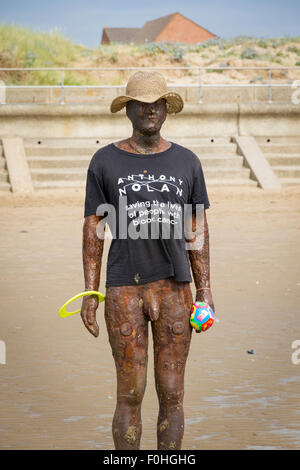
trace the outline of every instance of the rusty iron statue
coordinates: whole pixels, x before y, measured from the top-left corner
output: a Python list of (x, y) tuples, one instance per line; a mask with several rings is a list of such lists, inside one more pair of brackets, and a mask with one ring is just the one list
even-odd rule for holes
[[(112, 431), (115, 449), (124, 450), (139, 449), (142, 430), (141, 407), (146, 385), (148, 349), (148, 328), (150, 323), (153, 335), (155, 382), (159, 405), (157, 428), (157, 449), (180, 449), (184, 431), (184, 414), (183, 407), (185, 366), (189, 351), (192, 332), (189, 320), (193, 299), (190, 279), (178, 280), (178, 275), (157, 275), (155, 280), (144, 278), (140, 264), (134, 277), (127, 282), (120, 271), (120, 279), (106, 285), (105, 319), (117, 373), (117, 402), (112, 425)], [(168, 92), (163, 77), (156, 73), (138, 72), (128, 82), (126, 96), (116, 98), (110, 106), (113, 113), (126, 106), (126, 114), (132, 124), (133, 132), (130, 138), (114, 143), (100, 151), (94, 159), (106, 165), (113, 164), (113, 169), (103, 171), (97, 182), (97, 188), (101, 185), (101, 195), (105, 194), (105, 201), (109, 202), (108, 188), (106, 179), (118, 172), (117, 158), (123, 162), (127, 157), (134, 164), (141, 164), (146, 176), (150, 164), (154, 168), (163, 160), (165, 171), (171, 157), (170, 148), (175, 145), (161, 137), (160, 131), (168, 112), (179, 112), (183, 106), (181, 97), (175, 93)], [(195, 241), (200, 231), (203, 241), (199, 247), (184, 253), (191, 268), (196, 289), (196, 300), (207, 302), (215, 310), (210, 286), (209, 233), (205, 209), (201, 227), (193, 213), (192, 226)], [(96, 214), (96, 210), (92, 208), (86, 212), (83, 229), (83, 264), (86, 290), (98, 290), (99, 286), (104, 242), (104, 237), (99, 237), (96, 228), (103, 217)], [(84, 324), (90, 333), (96, 337), (100, 334), (96, 316), (98, 301), (95, 296), (88, 296), (83, 299), (81, 315)], [(156, 186), (148, 186), (149, 194), (164, 195), (159, 179)], [(134, 254), (127, 261), (129, 276), (132, 265), (137, 261)], [(167, 198), (174, 194), (165, 187)], [(108, 266), (108, 275), (113, 268), (114, 263)], [(189, 160), (183, 163), (188, 169)], [(136, 179), (134, 189), (139, 189)], [(164, 160), (155, 158), (162, 155)], [(118, 263), (118, 255), (113, 262)], [(112, 156), (105, 158), (110, 151)], [(182, 175), (181, 182), (187, 178)], [(94, 169), (93, 177), (98, 172)], [(97, 204), (103, 200), (99, 197)], [(173, 189), (174, 184), (167, 187)]]

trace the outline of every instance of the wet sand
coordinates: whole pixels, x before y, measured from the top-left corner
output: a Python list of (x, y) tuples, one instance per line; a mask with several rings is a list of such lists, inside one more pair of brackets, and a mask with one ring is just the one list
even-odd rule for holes
[[(214, 189), (208, 187), (211, 208), (207, 212), (210, 231), (211, 281), (217, 315), (220, 321), (205, 333), (193, 336), (186, 372), (184, 449), (300, 449), (300, 408), (299, 404), (300, 366), (292, 363), (292, 342), (300, 338), (300, 188), (289, 188), (279, 192), (265, 192), (259, 189)], [(99, 305), (98, 320), (101, 329), (99, 339), (93, 338), (84, 327), (79, 315), (63, 319), (58, 316), (58, 310), (65, 300), (84, 288), (81, 260), (81, 248), (83, 213), (83, 190), (43, 191), (32, 197), (20, 197), (9, 194), (1, 196), (0, 205), (1, 226), (0, 245), (0, 286), (1, 292), (0, 339), (6, 343), (6, 365), (0, 364), (0, 449), (113, 449), (111, 426), (116, 396), (115, 372), (103, 316), (104, 304)], [(149, 355), (148, 382), (142, 409), (143, 425), (142, 449), (156, 449), (156, 418), (158, 406), (154, 385), (152, 346)], [(100, 291), (105, 292), (105, 270), (109, 241), (107, 239), (103, 261)], [(254, 354), (246, 353), (253, 348)]]

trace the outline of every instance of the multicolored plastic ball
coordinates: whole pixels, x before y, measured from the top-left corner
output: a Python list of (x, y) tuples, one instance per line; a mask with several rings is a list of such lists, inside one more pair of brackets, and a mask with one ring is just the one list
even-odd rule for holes
[(210, 328), (213, 324), (215, 320), (214, 312), (211, 308), (208, 303), (197, 301), (193, 303), (190, 319), (190, 325), (198, 331), (205, 331)]

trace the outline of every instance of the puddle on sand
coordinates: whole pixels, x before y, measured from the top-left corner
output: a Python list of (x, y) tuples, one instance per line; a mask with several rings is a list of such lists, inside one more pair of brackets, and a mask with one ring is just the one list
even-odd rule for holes
[(228, 408), (236, 406), (244, 406), (244, 403), (233, 403), (229, 401), (237, 399), (237, 397), (233, 395), (228, 396), (220, 395), (216, 395), (218, 396), (210, 397), (205, 397), (204, 400), (218, 405), (222, 408)]
[(86, 418), (86, 416), (71, 416), (62, 420), (64, 422), (75, 422), (80, 420)]
[(248, 446), (247, 449), (250, 450), (279, 450), (282, 448), (275, 446), (258, 446), (260, 445), (256, 446), (255, 445), (253, 446)]
[(91, 440), (92, 441), (87, 441), (83, 443), (86, 447), (88, 447), (92, 449), (92, 448), (96, 448), (101, 449), (101, 444), (100, 444), (95, 441)]
[(102, 419), (108, 418), (112, 418), (113, 416), (113, 414), (101, 414), (97, 416)]
[(287, 377), (280, 380), (280, 384), (283, 385), (287, 385), (288, 383), (300, 381), (300, 376), (290, 376), (292, 377)]
[(193, 438), (193, 441), (197, 441), (202, 440), (213, 438), (214, 434), (209, 434), (211, 435), (207, 434), (209, 435), (204, 435)]
[(271, 434), (275, 434), (289, 439), (296, 445), (300, 446), (300, 429), (288, 428), (282, 428), (277, 426), (273, 424), (270, 430), (265, 432)]
[(195, 417), (193, 418), (186, 418), (185, 421), (185, 425), (191, 425), (196, 424), (201, 422), (206, 418), (202, 417)]
[(20, 409), (25, 413), (29, 412), (32, 405), (30, 404), (15, 404), (14, 406), (19, 409)]
[(275, 402), (281, 401), (281, 398), (277, 396), (273, 396), (275, 397), (263, 397), (247, 401), (247, 404), (252, 404), (259, 405), (262, 407), (272, 406)]
[(221, 408), (240, 407), (244, 407), (250, 405), (259, 405), (264, 408), (268, 406), (272, 406), (276, 402), (281, 401), (281, 398), (277, 396), (269, 397), (262, 397), (254, 399), (245, 399), (245, 397), (238, 396), (232, 395), (219, 395), (211, 397), (205, 397), (204, 400), (213, 403), (217, 405)]
[(107, 426), (108, 425), (104, 426), (106, 425), (100, 425), (95, 428), (98, 431), (106, 432), (110, 432), (111, 430), (111, 425)]
[[(237, 390), (241, 390), (244, 394), (248, 395), (259, 394), (263, 393), (265, 390), (262, 388), (248, 385), (246, 386), (243, 385), (239, 386), (233, 386), (232, 389), (236, 391)], [(248, 391), (247, 389), (248, 387)]]

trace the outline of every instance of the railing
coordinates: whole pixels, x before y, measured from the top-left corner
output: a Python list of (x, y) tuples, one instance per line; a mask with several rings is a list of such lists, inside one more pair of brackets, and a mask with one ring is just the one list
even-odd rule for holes
[[(0, 104), (6, 104), (1, 97), (3, 97), (3, 90), (10, 89), (60, 89), (60, 95), (59, 104), (65, 104), (65, 89), (99, 89), (118, 88), (125, 87), (125, 85), (65, 85), (65, 72), (72, 71), (88, 72), (92, 71), (105, 72), (132, 72), (140, 70), (173, 71), (196, 71), (198, 79), (197, 83), (169, 83), (168, 87), (185, 88), (199, 88), (199, 103), (203, 103), (203, 88), (230, 88), (234, 87), (249, 88), (268, 88), (268, 102), (272, 104), (272, 88), (276, 87), (295, 88), (295, 86), (300, 86), (300, 79), (292, 83), (274, 83), (272, 80), (272, 71), (283, 71), (296, 70), (300, 73), (300, 67), (269, 67), (271, 66), (264, 67), (252, 66), (254, 67), (240, 66), (241, 67), (221, 66), (214, 67), (212, 66), (203, 67), (189, 66), (178, 66), (174, 67), (170, 66), (156, 67), (60, 67), (54, 68), (50, 67), (16, 68), (0, 68), (0, 72), (33, 72), (40, 71), (61, 72), (60, 85), (7, 85), (0, 79)], [(203, 73), (208, 70), (224, 71), (237, 70), (252, 70), (267, 71), (268, 77), (267, 83), (203, 83)]]

